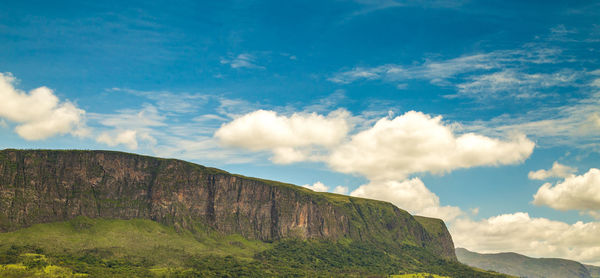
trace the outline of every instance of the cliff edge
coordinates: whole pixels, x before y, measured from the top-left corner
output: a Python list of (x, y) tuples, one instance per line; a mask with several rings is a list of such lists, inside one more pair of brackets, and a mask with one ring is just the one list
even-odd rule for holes
[(68, 220), (79, 216), (124, 219), (140, 218), (152, 220), (181, 229), (196, 230), (210, 229), (225, 234), (240, 234), (247, 238), (268, 241), (292, 237), (338, 240), (347, 239), (369, 242), (391, 248), (409, 245), (423, 248), (438, 256), (449, 260), (456, 261), (452, 240), (443, 222), (437, 219), (415, 217), (389, 203), (329, 193), (318, 193), (299, 186), (237, 175), (179, 160), (158, 158), (111, 151), (15, 150), (9, 149), (0, 151), (0, 232), (12, 231), (35, 224)]

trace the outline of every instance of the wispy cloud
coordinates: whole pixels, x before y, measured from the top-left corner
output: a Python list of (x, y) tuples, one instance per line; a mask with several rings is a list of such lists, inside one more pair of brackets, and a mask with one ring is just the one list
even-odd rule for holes
[(467, 73), (472, 74), (487, 72), (509, 68), (519, 68), (524, 64), (551, 64), (561, 62), (560, 58), (561, 50), (557, 48), (541, 48), (538, 46), (526, 45), (522, 49), (510, 50), (499, 50), (487, 53), (482, 53), (462, 56), (455, 58), (444, 60), (427, 60), (421, 64), (404, 66), (396, 64), (389, 64), (373, 67), (356, 67), (350, 70), (337, 73), (327, 79), (335, 83), (346, 84), (361, 80), (381, 80), (389, 82), (393, 82), (414, 79), (419, 79), (428, 80), (435, 84), (447, 84), (448, 80)]
[(224, 58), (220, 60), (221, 65), (222, 64), (228, 64), (230, 67), (235, 69), (242, 68), (264, 69), (266, 67), (256, 64), (256, 62), (257, 58), (253, 55), (248, 53), (242, 53), (232, 58)]
[(108, 90), (110, 92), (125, 93), (145, 98), (152, 101), (154, 106), (160, 110), (171, 113), (177, 113), (181, 114), (188, 113), (194, 113), (202, 105), (207, 103), (214, 95), (199, 93), (186, 93), (184, 92), (175, 94), (175, 93), (167, 91), (142, 91), (124, 88), (112, 88)]
[(206, 163), (246, 163), (262, 159), (266, 161), (266, 155), (261, 153), (255, 153), (233, 148), (223, 148), (219, 140), (213, 137), (216, 130), (223, 124), (232, 120), (242, 114), (247, 113), (262, 106), (239, 99), (232, 99), (220, 94), (159, 91), (142, 91), (124, 88), (112, 88), (107, 91), (114, 93), (125, 93), (139, 98), (141, 103), (140, 107), (117, 110), (111, 113), (89, 113), (87, 118), (94, 129), (93, 136), (98, 143), (110, 146), (163, 157), (173, 157)]
[(492, 136), (502, 134), (509, 132), (517, 132), (525, 134), (534, 138), (540, 147), (565, 146), (569, 146), (579, 148), (594, 147), (600, 137), (600, 92), (596, 92), (583, 99), (557, 107), (533, 109), (525, 113), (518, 116), (510, 115), (504, 115), (485, 121), (476, 121), (464, 124), (463, 128), (470, 131), (483, 133)]
[[(343, 84), (348, 84), (359, 81), (368, 82), (376, 81), (396, 84), (405, 89), (407, 88), (406, 81), (413, 80), (427, 81), (431, 84), (438, 86), (454, 88), (456, 92), (445, 97), (462, 97), (480, 99), (513, 98), (517, 99), (543, 97), (554, 88), (563, 87), (579, 87), (588, 84), (595, 84), (590, 73), (583, 69), (577, 59), (567, 54), (556, 45), (550, 46), (546, 43), (527, 43), (516, 49), (498, 50), (488, 52), (471, 54), (449, 59), (427, 59), (423, 62), (404, 65), (391, 63), (372, 67), (366, 66), (357, 66), (349, 70), (341, 71), (330, 76), (328, 80), (334, 83)], [(560, 25), (551, 33), (567, 35), (574, 32)]]
[(359, 5), (359, 9), (346, 16), (345, 21), (349, 20), (355, 17), (369, 14), (375, 12), (392, 8), (407, 7), (413, 7), (417, 6), (422, 8), (443, 9), (449, 9), (461, 7), (466, 1), (458, 0), (434, 0), (430, 1), (416, 0), (352, 0)]
[(538, 97), (542, 89), (553, 87), (577, 86), (576, 81), (584, 75), (582, 72), (576, 72), (572, 70), (564, 70), (550, 74), (544, 73), (529, 74), (511, 69), (505, 70), (488, 74), (477, 75), (469, 77), (466, 82), (457, 84), (458, 94), (454, 95), (449, 95), (446, 97), (468, 96), (474, 98), (487, 98), (491, 96), (498, 98), (509, 96), (515, 98), (529, 98)]

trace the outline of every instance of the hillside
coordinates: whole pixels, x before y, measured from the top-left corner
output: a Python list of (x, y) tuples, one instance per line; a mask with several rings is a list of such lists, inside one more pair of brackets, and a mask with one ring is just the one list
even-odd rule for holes
[(587, 269), (589, 272), (591, 277), (594, 278), (600, 278), (600, 267), (596, 266), (588, 265), (584, 265)]
[(459, 261), (470, 266), (512, 275), (521, 277), (536, 278), (579, 278), (598, 277), (596, 276), (591, 276), (589, 271), (585, 266), (578, 262), (564, 259), (546, 258), (532, 258), (519, 254), (513, 253), (482, 254), (469, 251), (463, 248), (456, 248), (456, 254)]
[[(83, 258), (92, 258), (80, 268), (90, 273), (90, 268), (106, 266), (107, 262), (121, 262), (128, 269), (177, 266), (189, 269), (203, 269), (197, 265), (237, 266), (260, 273), (275, 271), (331, 276), (330, 270), (336, 270), (335, 275), (392, 274), (430, 271), (440, 275), (476, 272), (456, 262), (452, 240), (443, 222), (435, 219), (415, 217), (389, 203), (328, 193), (319, 193), (293, 185), (230, 174), (224, 171), (173, 159), (163, 159), (110, 151), (2, 150), (0, 154), (0, 229), (2, 238), (0, 248), (5, 260), (0, 255), (0, 264), (21, 263), (23, 254), (33, 253), (43, 255), (52, 262), (77, 268)], [(129, 239), (144, 239), (146, 245)]]

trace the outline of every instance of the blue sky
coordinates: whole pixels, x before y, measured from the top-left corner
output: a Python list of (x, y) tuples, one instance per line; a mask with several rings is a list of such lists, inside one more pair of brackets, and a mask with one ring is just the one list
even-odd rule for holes
[(322, 190), (389, 201), (413, 213), (444, 218), (457, 245), (482, 252), (515, 251), (534, 256), (570, 258), (600, 264), (600, 173), (597, 169), (600, 159), (600, 5), (592, 1), (450, 1), (340, 0), (336, 1), (125, 1), (110, 4), (84, 1), (13, 1), (0, 4), (0, 148), (111, 149), (187, 160), (241, 174), (279, 180)]

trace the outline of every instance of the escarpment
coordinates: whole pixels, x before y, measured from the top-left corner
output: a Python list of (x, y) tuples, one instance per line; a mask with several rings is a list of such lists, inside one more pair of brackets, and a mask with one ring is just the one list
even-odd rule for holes
[(111, 151), (2, 150), (0, 154), (0, 232), (11, 231), (34, 224), (68, 220), (78, 216), (125, 219), (138, 218), (149, 219), (181, 229), (197, 230), (210, 229), (225, 234), (240, 234), (248, 238), (268, 241), (291, 237), (326, 239), (335, 240), (344, 238), (375, 243), (393, 248), (408, 245), (420, 247), (446, 259), (456, 260), (452, 240), (442, 220), (422, 218), (420, 222), (408, 213), (389, 203), (328, 193), (319, 193), (294, 185), (236, 175), (223, 171), (173, 159), (163, 159)]

